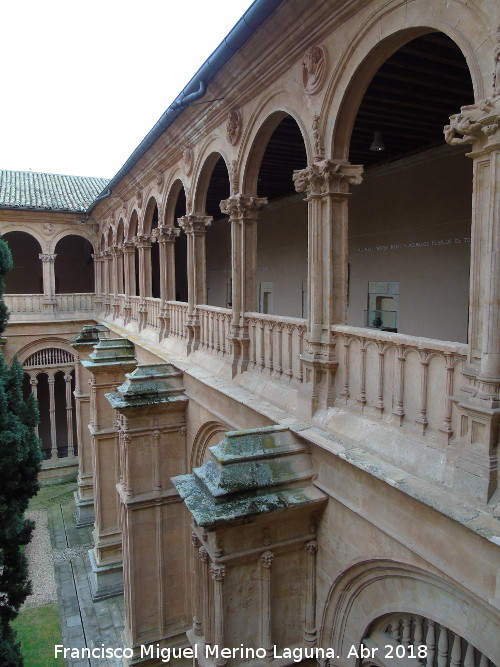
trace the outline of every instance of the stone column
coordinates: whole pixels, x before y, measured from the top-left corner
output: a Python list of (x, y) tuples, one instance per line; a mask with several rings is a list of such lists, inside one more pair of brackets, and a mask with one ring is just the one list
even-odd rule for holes
[(450, 124), (444, 128), (445, 140), (451, 145), (472, 145), (472, 151), (467, 155), (474, 160), (471, 254), (469, 322), (470, 367), (465, 370), (468, 386), (461, 389), (459, 408), (462, 415), (460, 436), (457, 443), (456, 485), (467, 494), (486, 503), (497, 488), (497, 448), (500, 418), (500, 131), (500, 95), (495, 89), (493, 96), (473, 105), (461, 107), (461, 112), (450, 117)]
[(58, 459), (57, 438), (56, 424), (55, 407), (55, 379), (53, 371), (47, 371), (49, 391), (49, 417), (50, 421), (51, 443), (51, 460), (54, 461)]
[(349, 185), (361, 183), (363, 167), (358, 165), (339, 164), (329, 160), (321, 160), (302, 170), (295, 171), (293, 177), (297, 192), (307, 192), (308, 212), (308, 330), (306, 337), (307, 343), (303, 360), (306, 372), (306, 391), (310, 399), (307, 414), (311, 414), (321, 405), (330, 405), (333, 399), (332, 393), (333, 377), (338, 363), (334, 346), (331, 340), (331, 325), (346, 323), (347, 303), (348, 223), (347, 217), (348, 209)]
[[(224, 647), (224, 599), (223, 582), (226, 571), (225, 565), (212, 564), (210, 568), (213, 581), (214, 593), (214, 644), (220, 648)], [(215, 661), (216, 667), (224, 667), (227, 663), (226, 659), (219, 655)]]
[(126, 297), (129, 297), (135, 295), (135, 244), (131, 241), (124, 242), (122, 247), (124, 267), (124, 293)]
[(71, 396), (72, 396), (71, 386), (72, 378), (71, 373), (66, 372), (64, 375), (65, 385), (66, 412), (67, 432), (68, 457), (74, 457), (73, 425), (73, 409)]
[(137, 235), (134, 239), (135, 244), (139, 252), (139, 289), (141, 298), (143, 299), (151, 296), (152, 285), (151, 280), (151, 240), (149, 236), (145, 235)]
[(110, 298), (111, 292), (111, 255), (110, 250), (106, 250), (102, 252), (103, 262), (103, 282), (104, 304), (104, 314), (109, 317), (111, 310), (111, 302)]
[(92, 462), (92, 441), (89, 429), (90, 417), (90, 400), (89, 383), (91, 379), (91, 373), (82, 365), (83, 360), (88, 361), (93, 348), (99, 341), (99, 330), (97, 326), (85, 325), (77, 336), (72, 346), (77, 352), (78, 357), (75, 361), (75, 404), (78, 450), (78, 463), (77, 490), (74, 495), (75, 501), (75, 519), (77, 527), (92, 525), (94, 521), (93, 463)]
[(274, 557), (274, 553), (267, 551), (260, 557), (261, 573), (261, 635), (260, 646), (266, 650), (266, 659), (271, 659), (273, 655), (272, 632), (272, 602), (271, 579), (271, 568)]
[(231, 338), (233, 345), (233, 376), (238, 370), (245, 371), (248, 365), (248, 327), (245, 320), (244, 312), (257, 312), (256, 270), (257, 266), (257, 222), (260, 209), (268, 202), (267, 198), (261, 198), (242, 194), (238, 194), (220, 202), (221, 212), (229, 216), (231, 225), (232, 264), (232, 307)]
[(132, 370), (136, 364), (133, 344), (125, 338), (108, 338), (99, 340), (88, 360), (83, 360), (82, 365), (91, 373), (90, 392), (90, 430), (92, 441), (93, 482), (94, 496), (95, 526), (93, 533), (95, 547), (89, 551), (91, 566), (90, 581), (93, 599), (100, 599), (121, 593), (123, 589), (122, 554), (122, 535), (119, 514), (119, 500), (116, 486), (119, 480), (116, 414), (105, 398), (105, 394), (113, 390), (122, 382), (125, 373)]
[[(30, 374), (30, 378), (31, 392), (33, 395), (36, 400), (37, 398), (37, 389), (38, 381), (37, 377)], [(39, 426), (40, 425), (36, 424), (35, 429), (36, 436), (39, 437)]]
[(44, 295), (43, 303), (44, 311), (49, 312), (54, 312), (56, 304), (55, 276), (55, 272), (54, 268), (55, 264), (56, 254), (39, 254), (39, 258), (42, 262), (43, 287)]
[(165, 226), (161, 226), (153, 231), (159, 245), (160, 273), (160, 298), (164, 301), (170, 301), (175, 300), (175, 240), (179, 235), (181, 231), (180, 229)]
[(199, 338), (199, 322), (196, 315), (196, 305), (206, 303), (206, 258), (205, 241), (206, 227), (210, 225), (213, 217), (196, 214), (188, 214), (178, 219), (179, 225), (185, 232), (187, 236), (187, 262), (188, 284), (188, 351), (195, 349)]
[(94, 261), (95, 279), (95, 296), (94, 300), (96, 311), (96, 313), (100, 313), (102, 308), (103, 296), (103, 262), (104, 262), (103, 258), (102, 253), (97, 252), (92, 255)]
[(318, 544), (316, 540), (312, 540), (306, 544), (307, 560), (307, 569), (305, 609), (304, 641), (306, 646), (316, 647), (317, 640), (316, 619), (316, 555), (318, 548)]

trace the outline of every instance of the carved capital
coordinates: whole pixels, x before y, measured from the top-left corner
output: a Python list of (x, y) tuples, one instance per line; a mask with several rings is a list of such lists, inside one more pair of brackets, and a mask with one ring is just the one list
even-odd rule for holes
[(209, 559), (209, 556), (207, 551), (204, 547), (200, 547), (199, 550), (199, 556), (200, 560), (204, 563), (208, 563)]
[(214, 581), (216, 581), (221, 582), (224, 578), (226, 571), (226, 567), (223, 565), (217, 565), (211, 564), (210, 569), (211, 575)]
[(125, 241), (122, 245), (121, 247), (124, 254), (133, 254), (135, 251), (135, 245), (133, 241)]
[(313, 196), (321, 196), (327, 194), (348, 194), (349, 185), (360, 184), (362, 180), (363, 166), (337, 163), (326, 159), (315, 162), (310, 166), (302, 170), (295, 170), (293, 173), (293, 181), (297, 192), (306, 192), (308, 197)]
[(43, 262), (53, 263), (55, 260), (57, 256), (57, 254), (39, 254), (39, 259)]
[(220, 208), (222, 213), (229, 216), (233, 220), (255, 219), (260, 208), (268, 203), (268, 199), (251, 196), (245, 195), (240, 193), (220, 202)]
[(176, 238), (180, 235), (181, 231), (180, 229), (166, 226), (161, 226), (153, 230), (152, 235), (157, 241), (159, 243), (174, 242)]
[(133, 238), (133, 241), (138, 248), (149, 248), (151, 245), (151, 240), (150, 236), (146, 235), (138, 235)]
[(260, 559), (262, 567), (266, 568), (267, 569), (271, 568), (272, 563), (275, 557), (275, 556), (272, 552), (268, 551), (266, 551), (261, 555)]
[(314, 555), (317, 553), (318, 549), (318, 541), (314, 540), (307, 543), (306, 542), (305, 548), (308, 552), (309, 554)]
[(188, 214), (178, 219), (179, 226), (184, 230), (186, 234), (198, 234), (205, 233), (206, 227), (210, 226), (213, 219), (212, 216), (206, 216), (195, 214)]
[(450, 119), (450, 124), (445, 126), (443, 130), (446, 142), (451, 145), (457, 145), (472, 144), (474, 149), (478, 149), (500, 145), (500, 93), (493, 97), (482, 100), (476, 104), (461, 107), (460, 113), (452, 115)]

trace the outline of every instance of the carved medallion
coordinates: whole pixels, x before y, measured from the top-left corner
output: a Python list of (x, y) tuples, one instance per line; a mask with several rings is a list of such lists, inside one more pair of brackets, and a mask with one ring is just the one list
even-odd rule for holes
[(242, 128), (242, 119), (241, 112), (237, 109), (233, 109), (228, 113), (226, 134), (227, 140), (231, 145), (236, 145), (240, 139)]
[(43, 232), (47, 235), (51, 235), (53, 232), (53, 225), (49, 223), (45, 223), (43, 226)]
[(325, 80), (327, 65), (327, 57), (326, 50), (321, 46), (309, 47), (305, 53), (302, 61), (303, 69), (303, 85), (308, 94), (316, 94), (321, 88)]

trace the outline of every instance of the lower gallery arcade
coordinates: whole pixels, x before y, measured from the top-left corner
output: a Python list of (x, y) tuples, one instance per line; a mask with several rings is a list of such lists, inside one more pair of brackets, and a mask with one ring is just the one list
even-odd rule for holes
[[(94, 601), (124, 593), (126, 664), (159, 664), (169, 654), (173, 665), (320, 665), (324, 667), (401, 667), (415, 661), (428, 667), (500, 667), (500, 527), (498, 473), (500, 362), (499, 293), (500, 185), (499, 6), (491, 0), (485, 10), (470, 2), (312, 2), (307, 14), (293, 0), (256, 2), (268, 12), (252, 25), (252, 34), (218, 70), (192, 81), (123, 169), (79, 210), (0, 207), (1, 234), (10, 243), (16, 267), (7, 280), (6, 301), (12, 315), (3, 350), (9, 359), (17, 353), (25, 368), (25, 390), (39, 397), (45, 474), (77, 465), (76, 525), (93, 525), (90, 585)], [(191, 104), (196, 90), (207, 104)]]

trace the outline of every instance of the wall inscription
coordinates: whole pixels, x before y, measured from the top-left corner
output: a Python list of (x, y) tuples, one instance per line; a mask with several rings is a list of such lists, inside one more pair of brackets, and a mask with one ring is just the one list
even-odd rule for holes
[(389, 251), (400, 250), (408, 248), (417, 248), (439, 246), (447, 246), (457, 244), (471, 244), (471, 237), (463, 237), (461, 238), (454, 238), (426, 241), (419, 241), (407, 243), (402, 243), (385, 245), (381, 245), (362, 247), (358, 248), (358, 252), (370, 252)]

